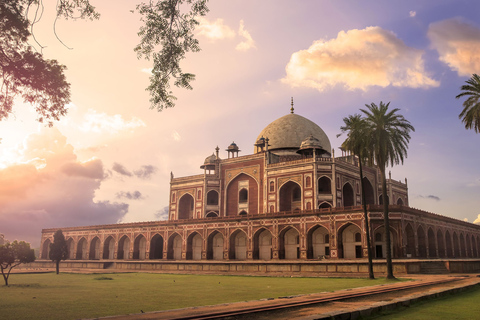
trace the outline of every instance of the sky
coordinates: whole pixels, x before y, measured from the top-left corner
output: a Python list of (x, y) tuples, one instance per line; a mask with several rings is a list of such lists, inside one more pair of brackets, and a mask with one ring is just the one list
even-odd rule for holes
[(377, 1), (209, 0), (209, 14), (202, 18), (196, 32), (202, 51), (188, 55), (181, 65), (183, 70), (197, 75), (192, 90), (173, 89), (177, 99), (175, 107), (158, 112), (150, 108), (148, 85), (152, 62), (138, 59), (133, 49), (138, 43), (139, 15), (134, 12), (136, 1), (120, 0), (91, 0), (102, 16), (98, 21), (60, 20), (56, 23), (57, 39), (53, 31), (55, 0), (44, 0), (45, 11), (41, 21), (35, 25), (34, 33), (46, 58), (55, 59), (67, 66), (66, 77), (71, 84), (72, 96), (68, 114), (50, 128), (38, 123), (32, 106), (16, 100), (14, 113), (0, 124), (0, 230), (8, 240), (26, 240), (34, 246), (39, 246), (42, 228), (57, 228), (111, 223), (161, 220), (167, 218), (170, 172), (176, 177), (200, 174), (203, 161), (219, 145), (221, 158), (227, 158), (226, 147), (234, 141), (242, 151), (240, 155), (252, 154), (256, 137), (268, 124), (289, 112), (291, 96), (294, 100), (295, 112), (317, 123), (327, 134), (338, 155), (342, 137), (337, 138), (344, 117), (357, 113), (367, 104), (389, 102), (415, 127), (404, 164), (388, 168), (396, 180), (408, 179), (409, 199), (411, 207), (475, 223), (480, 216), (480, 134), (465, 129), (458, 116), (462, 109), (462, 99), (455, 99), (461, 85), (475, 73), (480, 73), (480, 2), (473, 0)]

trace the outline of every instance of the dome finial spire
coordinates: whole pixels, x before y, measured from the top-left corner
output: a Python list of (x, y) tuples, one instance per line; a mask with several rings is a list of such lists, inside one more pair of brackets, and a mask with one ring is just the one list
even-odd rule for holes
[(294, 109), (293, 105), (294, 107), (293, 97), (291, 97), (291, 109), (290, 110), (292, 115), (294, 113)]

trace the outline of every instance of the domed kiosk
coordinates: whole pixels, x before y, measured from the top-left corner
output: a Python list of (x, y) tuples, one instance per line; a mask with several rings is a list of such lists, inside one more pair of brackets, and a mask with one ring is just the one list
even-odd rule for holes
[[(303, 141), (311, 136), (319, 141), (320, 145), (326, 154), (330, 156), (331, 146), (329, 139), (323, 130), (316, 124), (312, 121), (302, 116), (293, 113), (293, 112), (274, 121), (268, 125), (261, 131), (256, 140), (257, 142), (263, 138), (268, 138), (268, 150), (269, 150), (278, 155), (293, 155), (299, 150)], [(260, 148), (256, 147), (254, 151), (256, 153), (262, 152)]]

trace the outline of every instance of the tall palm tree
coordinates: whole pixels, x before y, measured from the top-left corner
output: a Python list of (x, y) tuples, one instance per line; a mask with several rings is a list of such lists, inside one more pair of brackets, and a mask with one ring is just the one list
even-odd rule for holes
[(471, 78), (464, 82), (468, 83), (459, 88), (463, 91), (455, 97), (458, 99), (464, 96), (469, 96), (463, 103), (464, 108), (460, 114), (459, 117), (465, 125), (465, 129), (474, 129), (476, 133), (480, 133), (480, 76), (474, 73)]
[(392, 263), (392, 258), (390, 232), (388, 210), (389, 200), (386, 193), (387, 192), (385, 171), (387, 164), (391, 166), (401, 163), (407, 155), (408, 143), (410, 139), (410, 131), (415, 131), (414, 127), (402, 115), (398, 114), (399, 109), (388, 110), (390, 102), (386, 104), (380, 102), (379, 107), (373, 103), (366, 105), (367, 109), (361, 109), (365, 116), (366, 128), (366, 133), (369, 138), (369, 147), (373, 157), (380, 171), (382, 182), (384, 217), (384, 223), (386, 238), (387, 279), (394, 279)]
[(361, 115), (357, 114), (343, 118), (344, 124), (341, 128), (342, 133), (337, 136), (338, 137), (343, 133), (347, 133), (347, 138), (342, 144), (342, 149), (352, 152), (359, 160), (359, 166), (361, 186), (362, 200), (364, 212), (366, 233), (369, 277), (370, 279), (374, 279), (371, 244), (370, 229), (364, 188), (363, 171), (363, 162), (370, 157), (368, 157), (368, 135), (365, 134), (366, 124), (365, 120), (361, 118)]

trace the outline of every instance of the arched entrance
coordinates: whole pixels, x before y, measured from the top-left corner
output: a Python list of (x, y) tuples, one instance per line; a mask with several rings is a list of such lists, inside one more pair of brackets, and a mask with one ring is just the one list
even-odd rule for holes
[(435, 258), (437, 257), (436, 252), (436, 238), (432, 229), (433, 228), (429, 228), (428, 231), (428, 254), (429, 258)]
[(461, 256), (459, 244), (458, 237), (455, 231), (453, 233), (453, 248), (454, 250), (453, 255), (454, 259), (455, 257), (459, 257)]
[(421, 258), (426, 258), (427, 256), (426, 243), (426, 236), (424, 230), (422, 226), (419, 226), (417, 230), (418, 244), (418, 257)]
[(444, 258), (445, 256), (445, 245), (443, 235), (441, 231), (442, 230), (437, 230), (437, 241), (438, 251), (438, 255), (440, 258)]
[(150, 256), (149, 254), (150, 259), (162, 259), (163, 257), (163, 252), (164, 242), (163, 237), (158, 234), (155, 234), (152, 238), (150, 242)]
[(311, 228), (307, 234), (307, 258), (312, 259), (320, 259), (325, 256), (330, 256), (329, 239), (329, 232), (325, 227), (321, 226), (316, 226)]
[(292, 181), (290, 181), (281, 186), (279, 193), (280, 211), (287, 211), (302, 210), (302, 203), (301, 190), (300, 185)]
[(272, 236), (269, 230), (265, 229), (261, 229), (257, 231), (254, 237), (254, 259), (265, 260), (272, 260)]
[(90, 244), (89, 259), (92, 260), (99, 260), (100, 258), (100, 239), (97, 237), (96, 237), (92, 239)]
[(68, 259), (72, 260), (75, 259), (74, 252), (74, 250), (75, 246), (73, 238), (69, 238), (67, 241), (68, 255)]
[(120, 240), (118, 243), (117, 258), (117, 259), (121, 260), (122, 259), (129, 259), (130, 251), (130, 240), (128, 236), (124, 235)]
[(463, 233), (460, 233), (459, 239), (460, 249), (460, 256), (462, 257), (466, 257), (465, 242), (464, 236)]
[(405, 230), (406, 234), (406, 239), (407, 243), (406, 250), (407, 257), (416, 257), (415, 246), (415, 236), (414, 231), (411, 225), (409, 224), (408, 223)]
[(280, 233), (280, 242), (279, 259), (299, 259), (300, 257), (299, 239), (299, 235), (298, 231), (294, 228), (290, 227)]
[(113, 237), (112, 236), (108, 236), (104, 243), (103, 255), (103, 259), (114, 259), (114, 252), (115, 242)]
[(331, 194), (331, 180), (327, 177), (324, 176), (319, 179), (318, 180), (318, 193), (321, 194)]
[(351, 183), (347, 183), (343, 186), (342, 190), (343, 204), (344, 207), (354, 206), (354, 194), (353, 187), (349, 184)]
[(48, 239), (44, 241), (42, 248), (42, 254), (41, 258), (44, 259), (49, 259), (50, 246), (51, 242), (50, 239)]
[(241, 230), (235, 230), (230, 237), (229, 259), (241, 260), (245, 260), (247, 257), (247, 237), (246, 233)]
[(219, 260), (223, 260), (224, 239), (223, 235), (219, 232), (218, 231), (214, 231), (208, 238), (207, 245), (207, 259)]
[(201, 260), (202, 256), (202, 248), (203, 240), (201, 236), (197, 232), (193, 232), (187, 239), (187, 246), (186, 259), (189, 260)]
[(347, 259), (362, 258), (362, 240), (361, 231), (359, 227), (353, 224), (349, 223), (344, 226), (339, 230), (338, 235), (338, 241), (340, 242), (338, 245), (339, 251), (339, 257)]
[(454, 257), (454, 254), (452, 248), (452, 240), (450, 236), (450, 233), (447, 229), (445, 233), (446, 252), (448, 258), (450, 258)]
[(142, 235), (138, 235), (134, 242), (134, 248), (133, 255), (133, 259), (145, 260), (146, 258), (146, 238)]
[(182, 256), (182, 239), (180, 235), (176, 233), (175, 233), (170, 236), (168, 242), (167, 257), (168, 259), (181, 260)]
[(184, 194), (180, 199), (179, 201), (178, 210), (178, 219), (191, 219), (193, 218), (194, 208), (194, 199), (192, 195), (188, 194)]
[(374, 190), (372, 184), (371, 184), (369, 179), (365, 177), (362, 178), (363, 182), (365, 197), (366, 204), (375, 204), (375, 199)]
[(87, 243), (86, 239), (82, 237), (78, 243), (77, 246), (77, 252), (76, 259), (79, 260), (86, 260), (88, 259), (87, 252)]

